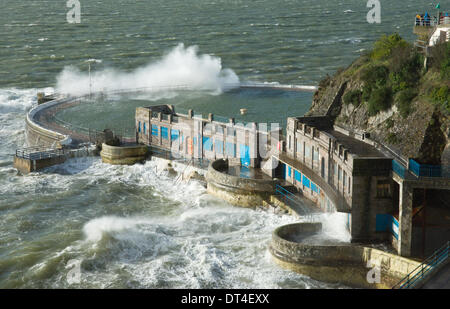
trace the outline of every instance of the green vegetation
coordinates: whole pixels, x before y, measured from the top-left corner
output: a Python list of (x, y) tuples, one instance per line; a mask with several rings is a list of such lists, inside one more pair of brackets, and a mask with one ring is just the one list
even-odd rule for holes
[(435, 72), (439, 72), (442, 80), (446, 81), (450, 80), (450, 42), (445, 42), (447, 43), (440, 44), (435, 47), (432, 52), (432, 60), (431, 67)]
[(405, 89), (400, 91), (397, 95), (395, 100), (398, 107), (400, 113), (403, 118), (405, 118), (410, 114), (412, 110), (410, 102), (418, 95), (417, 91), (411, 88), (407, 88)]
[(396, 134), (394, 133), (389, 133), (387, 137), (387, 142), (391, 144), (397, 144), (399, 141)]
[(422, 76), (422, 69), (423, 57), (414, 50), (413, 46), (404, 40), (397, 34), (382, 37), (374, 44), (374, 48), (370, 55), (370, 61), (361, 70), (361, 79), (364, 83), (363, 91), (361, 96), (362, 100), (368, 104), (368, 111), (370, 116), (375, 116), (378, 112), (390, 109), (394, 97), (403, 117), (407, 117), (411, 111), (411, 103), (418, 93), (414, 90), (417, 86)]
[(368, 102), (368, 111), (370, 116), (375, 116), (378, 112), (386, 110), (390, 108), (392, 100), (392, 92), (390, 88), (386, 87), (381, 87), (373, 90), (371, 94), (370, 98)]
[(438, 106), (442, 108), (445, 113), (450, 114), (450, 82), (449, 84), (450, 76), (450, 42), (437, 45), (432, 51), (431, 72), (436, 74), (436, 76), (430, 83), (428, 94), (429, 98)]
[[(367, 52), (353, 62), (351, 66), (342, 73), (340, 69), (333, 79), (352, 80), (358, 82), (354, 88), (347, 91), (343, 98), (343, 104), (351, 104), (358, 107), (364, 104), (367, 108), (369, 116), (374, 116), (378, 113), (388, 109), (395, 103), (403, 119), (407, 117), (413, 112), (413, 102), (420, 97), (421, 102), (433, 103), (442, 108), (446, 113), (450, 113), (449, 95), (450, 79), (450, 42), (440, 44), (432, 49), (432, 54), (428, 61), (428, 68), (424, 69), (424, 56), (417, 51), (413, 45), (404, 40), (397, 34), (382, 36), (374, 45), (373, 50)], [(328, 87), (333, 81), (328, 75), (320, 84), (320, 88)]]
[(443, 86), (441, 87), (437, 87), (432, 89), (430, 93), (430, 96), (435, 103), (439, 105), (448, 113), (450, 113), (450, 87), (448, 86)]
[(345, 104), (352, 104), (356, 107), (360, 105), (361, 101), (362, 93), (360, 90), (351, 90), (344, 95), (343, 100)]
[(386, 127), (388, 129), (392, 128), (394, 125), (394, 119), (393, 121), (392, 117), (391, 117), (385, 121)]
[(374, 49), (370, 55), (373, 60), (384, 60), (391, 56), (395, 49), (409, 48), (409, 43), (401, 38), (399, 34), (396, 33), (389, 36), (385, 35), (380, 38), (374, 45)]

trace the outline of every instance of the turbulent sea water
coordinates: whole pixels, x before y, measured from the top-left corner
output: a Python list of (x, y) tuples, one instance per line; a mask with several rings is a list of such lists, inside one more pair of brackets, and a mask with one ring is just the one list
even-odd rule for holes
[[(397, 31), (408, 40), (413, 40), (412, 29), (414, 14), (431, 8), (428, 1), (382, 1), (382, 24), (368, 25), (366, 1), (306, 1), (156, 0), (151, 2), (126, 0), (81, 1), (81, 24), (67, 24), (65, 1), (21, 1), (1, 1), (0, 24), (0, 288), (117, 288), (327, 288), (340, 286), (325, 284), (279, 268), (271, 261), (267, 248), (273, 230), (280, 225), (295, 222), (295, 218), (266, 211), (235, 208), (206, 194), (205, 189), (196, 182), (174, 185), (171, 176), (157, 173), (155, 161), (129, 167), (106, 166), (97, 158), (79, 158), (28, 176), (18, 176), (12, 165), (14, 150), (25, 145), (24, 122), (26, 113), (36, 101), (37, 91), (77, 93), (89, 90), (88, 60), (92, 59), (92, 86), (94, 90), (188, 84), (197, 90), (189, 93), (173, 91), (157, 92), (143, 97), (113, 98), (62, 113), (61, 118), (84, 126), (95, 123), (100, 128), (132, 120), (135, 106), (169, 103), (185, 109), (192, 108), (202, 113), (213, 112), (227, 117), (238, 116), (241, 106), (250, 110), (242, 120), (284, 122), (287, 115), (302, 115), (310, 106), (312, 94), (277, 90), (253, 90), (227, 89), (227, 85), (252, 82), (294, 85), (316, 85), (321, 78), (350, 63), (371, 46), (380, 35)], [(325, 229), (342, 240), (348, 239), (340, 215), (323, 215)], [(68, 280), (78, 264), (81, 275), (79, 282)]]

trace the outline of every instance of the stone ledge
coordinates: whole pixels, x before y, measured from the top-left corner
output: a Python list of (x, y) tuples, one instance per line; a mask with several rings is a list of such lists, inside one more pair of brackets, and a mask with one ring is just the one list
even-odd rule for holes
[[(313, 279), (356, 287), (373, 288), (390, 288), (416, 268), (421, 263), (373, 248), (347, 244), (332, 245), (310, 244), (300, 242), (303, 237), (311, 236), (320, 231), (320, 224), (308, 223), (298, 223), (279, 227), (273, 232), (272, 239), (269, 249), (275, 262), (283, 267), (311, 277)], [(369, 261), (380, 266), (380, 282), (371, 284), (367, 282), (366, 277), (371, 268), (367, 266)]]
[(148, 147), (145, 145), (116, 146), (111, 146), (104, 143), (102, 145), (102, 150), (100, 153), (103, 162), (114, 165), (133, 165), (133, 164), (145, 161), (148, 153)]

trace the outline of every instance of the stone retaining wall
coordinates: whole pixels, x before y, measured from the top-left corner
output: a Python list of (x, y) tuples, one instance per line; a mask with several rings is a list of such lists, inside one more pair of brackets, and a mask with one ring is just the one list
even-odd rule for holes
[(148, 153), (148, 147), (145, 145), (118, 146), (111, 146), (104, 143), (102, 145), (102, 150), (100, 153), (103, 162), (106, 163), (116, 165), (131, 165), (136, 163), (145, 161)]
[(64, 145), (70, 144), (72, 140), (71, 140), (70, 136), (59, 133), (45, 128), (36, 121), (35, 118), (38, 113), (48, 108), (55, 107), (53, 106), (66, 103), (69, 101), (75, 99), (62, 99), (60, 100), (55, 100), (45, 103), (39, 105), (31, 109), (28, 113), (26, 119), (26, 128), (25, 128), (27, 144), (30, 146), (39, 146), (60, 147)]
[(264, 201), (268, 199), (271, 195), (275, 193), (276, 180), (271, 180), (242, 178), (228, 174), (224, 172), (228, 167), (228, 161), (220, 159), (211, 163), (206, 176), (207, 183), (207, 191), (211, 194), (227, 201), (233, 205), (244, 207), (254, 207), (263, 205)]
[[(348, 285), (353, 287), (376, 288), (390, 288), (421, 264), (415, 261), (382, 251), (374, 248), (352, 245), (314, 245), (301, 243), (301, 238), (321, 231), (320, 223), (298, 223), (279, 227), (273, 232), (271, 245), (269, 249), (275, 261), (283, 267), (311, 277), (317, 280)], [(367, 275), (375, 265), (379, 265), (380, 273), (380, 282), (368, 283)]]

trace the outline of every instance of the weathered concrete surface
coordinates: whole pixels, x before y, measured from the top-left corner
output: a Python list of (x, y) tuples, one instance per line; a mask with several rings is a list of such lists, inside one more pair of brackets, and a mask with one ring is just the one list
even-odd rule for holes
[(312, 181), (317, 184), (332, 202), (336, 207), (337, 211), (351, 213), (351, 207), (345, 199), (336, 192), (333, 187), (328, 184), (328, 183), (309, 167), (304, 163), (290, 157), (283, 153), (279, 154), (279, 160), (284, 163), (289, 165), (298, 170)]
[(275, 191), (276, 180), (272, 179), (257, 179), (243, 178), (231, 175), (224, 172), (228, 167), (228, 162), (222, 159), (213, 162), (209, 165), (206, 177), (208, 193), (227, 201), (235, 206), (248, 207), (262, 206), (264, 200), (267, 200)]
[(104, 143), (102, 145), (102, 150), (100, 153), (103, 162), (106, 163), (116, 165), (131, 165), (136, 163), (145, 161), (148, 151), (148, 147), (145, 145), (140, 145), (118, 146), (111, 146)]
[[(320, 225), (299, 223), (280, 227), (274, 231), (269, 249), (276, 263), (286, 268), (309, 276), (314, 279), (328, 282), (345, 284), (349, 286), (369, 288), (390, 288), (405, 276), (417, 267), (421, 263), (372, 248), (349, 245), (314, 245), (302, 243), (302, 238), (309, 236), (320, 230)], [(367, 274), (372, 269), (367, 267), (369, 261), (374, 265), (379, 265), (380, 269), (380, 283), (369, 283), (367, 280)]]
[(50, 109), (54, 109), (66, 104), (70, 104), (74, 99), (67, 98), (63, 99), (53, 100), (39, 105), (31, 109), (28, 113), (26, 119), (26, 125), (25, 130), (26, 134), (26, 138), (28, 145), (37, 145), (54, 147), (58, 147), (69, 144), (73, 141), (69, 136), (44, 126), (36, 120), (43, 113), (44, 113)]
[(89, 145), (91, 146), (82, 147), (75, 149), (67, 149), (62, 152), (57, 156), (47, 158), (27, 159), (15, 156), (14, 158), (13, 167), (23, 174), (27, 174), (32, 172), (36, 172), (45, 168), (56, 165), (64, 163), (67, 159), (74, 158), (93, 156), (98, 156), (98, 149), (93, 145)]
[(38, 171), (47, 167), (48, 167), (64, 163), (66, 160), (66, 156), (62, 155), (64, 156), (59, 156), (51, 158), (37, 160), (33, 160), (21, 158), (15, 156), (13, 166), (19, 171), (23, 174), (27, 174), (33, 172)]
[(450, 262), (447, 262), (447, 264), (428, 280), (422, 287), (422, 289), (450, 289)]

